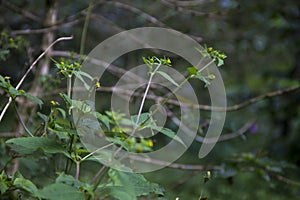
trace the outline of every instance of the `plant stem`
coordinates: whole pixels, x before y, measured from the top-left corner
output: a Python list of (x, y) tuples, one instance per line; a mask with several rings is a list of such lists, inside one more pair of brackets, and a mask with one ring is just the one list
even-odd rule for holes
[(35, 137), (33, 135), (26, 126), (21, 117), (16, 105), (15, 102), (13, 102), (14, 108), (17, 114), (17, 116), (21, 124), (27, 133), (32, 137)]
[[(18, 90), (21, 86), (27, 76), (40, 59), (52, 48), (52, 46), (61, 41), (65, 40), (69, 40), (73, 39), (73, 36), (69, 36), (71, 37), (63, 37), (59, 38), (49, 45), (42, 54), (40, 54), (38, 58), (34, 61), (25, 73), (17, 85), (15, 89)], [(8, 108), (12, 102), (12, 97), (10, 97), (7, 103), (2, 111), (0, 115), (0, 122), (1, 122)]]
[(88, 8), (85, 20), (83, 29), (82, 34), (80, 45), (80, 55), (83, 55), (84, 54), (85, 46), (87, 31), (88, 26), (90, 18), (91, 13), (93, 6), (93, 0), (91, 0)]
[(71, 94), (72, 84), (72, 77), (68, 77), (67, 80), (67, 95), (70, 99), (71, 98)]
[(77, 180), (78, 182), (80, 170), (80, 162), (78, 161), (76, 161), (76, 169), (75, 180)]
[(111, 143), (107, 145), (97, 149), (94, 151), (90, 153), (83, 158), (81, 159), (81, 163), (82, 162), (91, 156), (98, 151), (99, 151), (110, 146), (114, 145), (114, 143)]
[(150, 86), (152, 82), (153, 77), (161, 65), (162, 64), (158, 64), (158, 66), (156, 68), (150, 75), (149, 81), (148, 81), (146, 89), (143, 97), (142, 100), (139, 110), (136, 120), (134, 129), (133, 130), (131, 136), (134, 134), (137, 128), (138, 124), (142, 111), (147, 95), (149, 91)]
[[(190, 75), (185, 79), (184, 78), (183, 82), (180, 83), (179, 86), (177, 86), (173, 92), (165, 99), (164, 100), (161, 104), (161, 106), (165, 105), (170, 99), (174, 93), (175, 94), (187, 81), (188, 83), (188, 80), (194, 76)], [(146, 120), (148, 120), (157, 112), (159, 108), (156, 108), (152, 113), (148, 115), (146, 119), (140, 124), (143, 125), (148, 121)], [(197, 71), (199, 73), (200, 73), (204, 70), (211, 64), (214, 62), (214, 59), (213, 59), (202, 68)], [(199, 64), (197, 66), (201, 63), (202, 60), (200, 60)]]

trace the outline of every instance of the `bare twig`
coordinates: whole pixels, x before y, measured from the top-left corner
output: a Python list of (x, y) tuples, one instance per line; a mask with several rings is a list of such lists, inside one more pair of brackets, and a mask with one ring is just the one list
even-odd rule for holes
[(131, 5), (119, 2), (111, 1), (106, 2), (112, 4), (116, 7), (122, 8), (139, 15), (140, 16), (154, 24), (155, 24), (162, 27), (166, 27), (166, 25), (162, 22), (153, 16), (152, 16), (145, 12), (141, 10), (136, 7), (132, 6)]
[(33, 14), (29, 12), (24, 9), (22, 9), (12, 3), (8, 1), (2, 1), (1, 3), (7, 8), (15, 12), (20, 14), (26, 18), (30, 19), (36, 22), (40, 22), (41, 21), (40, 17)]
[[(251, 122), (247, 123), (242, 127), (236, 131), (235, 132), (223, 135), (222, 135), (218, 138), (218, 142), (223, 141), (229, 140), (243, 135), (254, 125), (254, 122)], [(204, 137), (198, 136), (196, 136), (195, 140), (199, 142), (204, 142)], [(208, 143), (216, 141), (216, 138), (207, 138), (206, 141)]]
[[(287, 178), (278, 174), (273, 173), (269, 171), (265, 170), (262, 169), (263, 172), (272, 177), (278, 180), (279, 181), (286, 183), (286, 184), (298, 187), (300, 187), (300, 182)], [(241, 169), (244, 171), (248, 171), (252, 172), (256, 170), (256, 168), (251, 166), (252, 167), (247, 167)]]
[[(44, 52), (34, 61), (25, 73), (17, 85), (16, 87), (17, 91), (21, 86), (25, 79), (33, 68), (42, 57), (46, 54), (48, 50), (52, 48), (52, 46), (61, 41), (68, 40), (74, 39), (73, 38), (73, 36), (69, 36), (71, 37), (63, 37), (59, 38), (53, 42), (50, 46), (46, 48)], [(3, 117), (6, 112), (8, 108), (12, 102), (13, 99), (10, 97), (6, 105), (3, 109), (0, 116), (0, 122), (2, 121)]]
[(15, 30), (10, 33), (14, 35), (18, 35), (35, 34), (40, 34), (45, 33), (56, 30), (64, 26), (69, 26), (74, 25), (80, 22), (81, 20), (82, 19), (78, 19), (68, 22), (61, 23), (46, 27), (47, 28), (33, 29), (16, 30)]
[(193, 6), (197, 6), (201, 4), (209, 2), (206, 0), (196, 0), (188, 1), (168, 0), (160, 0), (163, 2), (170, 5), (179, 6), (186, 7)]
[(95, 182), (99, 175), (103, 172), (106, 167), (104, 164), (95, 175), (90, 182), (91, 183)]
[(170, 163), (165, 161), (154, 159), (142, 157), (140, 156), (131, 155), (128, 157), (134, 160), (141, 161), (143, 161), (142, 162), (154, 164), (162, 166), (166, 166), (170, 168), (180, 169), (185, 170), (196, 170), (200, 171), (207, 170), (222, 170), (223, 168), (222, 166), (218, 165), (198, 165), (186, 164), (174, 163)]

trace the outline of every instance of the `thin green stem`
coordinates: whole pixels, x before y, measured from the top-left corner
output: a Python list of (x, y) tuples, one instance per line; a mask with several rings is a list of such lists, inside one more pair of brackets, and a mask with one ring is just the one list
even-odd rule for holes
[(77, 180), (78, 182), (80, 170), (80, 162), (78, 161), (76, 161), (76, 169), (75, 180)]
[(72, 84), (72, 77), (73, 76), (67, 78), (67, 95), (70, 99), (71, 98), (71, 94)]
[(34, 137), (32, 133), (30, 131), (26, 126), (21, 117), (16, 105), (14, 101), (13, 100), (13, 105), (15, 110), (17, 114), (17, 116), (21, 124), (27, 133), (32, 137)]
[[(184, 81), (180, 83), (179, 86), (177, 86), (173, 92), (166, 98), (165, 98), (161, 104), (161, 106), (165, 105), (170, 99), (184, 84), (189, 81), (189, 79), (193, 78), (193, 75), (189, 75), (186, 79), (182, 80)], [(159, 110), (159, 107), (155, 109), (152, 113), (148, 115), (146, 119), (140, 124), (143, 125)], [(202, 68), (197, 71), (199, 73), (200, 73), (208, 67), (214, 62), (214, 59), (213, 59)], [(198, 63), (197, 67), (199, 65)]]
[(87, 31), (89, 23), (90, 17), (92, 11), (93, 5), (93, 1), (95, 0), (91, 0), (88, 8), (85, 20), (83, 29), (82, 34), (80, 46), (80, 55), (83, 55), (84, 54), (85, 46)]

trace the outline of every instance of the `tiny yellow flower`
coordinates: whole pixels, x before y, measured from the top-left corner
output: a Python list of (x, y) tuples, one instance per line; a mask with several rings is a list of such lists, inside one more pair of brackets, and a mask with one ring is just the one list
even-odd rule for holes
[(101, 85), (98, 81), (96, 84), (96, 88), (100, 88), (101, 86)]
[(171, 62), (170, 58), (167, 58), (167, 64), (171, 64)]
[(151, 147), (153, 147), (153, 141), (151, 140), (148, 141), (148, 146)]
[(58, 103), (53, 100), (51, 100), (50, 103), (52, 105), (58, 105), (56, 104)]
[(12, 77), (7, 76), (4, 77), (5, 80), (8, 80)]
[(208, 176), (206, 177), (210, 179), (211, 177), (211, 172), (209, 171), (208, 170), (206, 175)]
[(206, 50), (209, 52), (213, 51), (213, 49), (214, 48), (210, 47)]

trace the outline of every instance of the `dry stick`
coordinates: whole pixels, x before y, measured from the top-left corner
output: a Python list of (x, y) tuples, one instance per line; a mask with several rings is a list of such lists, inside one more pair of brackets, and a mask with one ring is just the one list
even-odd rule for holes
[[(198, 105), (192, 104), (182, 103), (182, 106), (197, 108), (201, 110), (208, 111), (216, 110), (217, 111), (225, 111), (230, 112), (239, 110), (248, 106), (254, 104), (267, 98), (270, 98), (283, 95), (289, 93), (296, 91), (300, 89), (300, 85), (298, 86), (289, 87), (284, 89), (274, 91), (264, 94), (258, 96), (237, 104), (230, 106), (226, 107), (228, 108), (222, 107), (214, 107), (207, 105)], [(96, 90), (99, 92), (118, 92), (126, 95), (127, 94), (131, 94), (131, 92), (126, 90), (120, 89), (116, 87), (101, 87)], [(151, 94), (147, 94), (147, 99), (163, 101), (164, 99), (163, 97), (159, 97), (155, 95)], [(65, 88), (54, 92), (50, 92), (45, 94), (47, 96), (54, 95), (59, 93), (65, 91)], [(179, 106), (180, 104), (174, 99), (169, 99), (167, 103), (172, 105)], [(142, 97), (144, 95), (143, 93), (139, 94), (135, 93), (131, 95), (138, 97)], [(72, 90), (74, 90), (81, 91), (79, 90), (85, 91), (85, 89), (83, 88), (75, 88)], [(64, 55), (66, 54), (61, 54)]]
[(187, 170), (200, 170), (198, 171), (207, 170), (222, 170), (223, 168), (223, 166), (217, 165), (197, 165), (189, 164), (171, 163), (166, 161), (149, 158), (133, 155), (132, 155), (127, 156), (131, 159), (147, 163), (156, 164), (156, 165), (165, 166), (171, 168)]
[[(218, 138), (218, 142), (223, 141), (229, 140), (243, 135), (254, 125), (254, 122), (249, 122), (247, 123), (242, 127), (236, 131), (232, 133), (227, 133), (229, 134), (222, 135)], [(200, 136), (196, 136), (195, 140), (199, 142), (204, 142), (204, 138)], [(206, 143), (211, 143), (217, 140), (215, 139), (217, 138), (207, 138), (206, 141)]]
[[(33, 68), (37, 63), (47, 52), (52, 46), (61, 41), (65, 40), (69, 40), (73, 39), (73, 36), (69, 36), (71, 37), (63, 37), (59, 38), (52, 43), (51, 44), (51, 45), (47, 47), (43, 53), (34, 61), (28, 69), (19, 82), (16, 87), (16, 90), (18, 90), (21, 86), (25, 79)], [(9, 99), (6, 105), (2, 111), (0, 117), (0, 122), (1, 122), (8, 108), (12, 102), (12, 97), (9, 97)]]
[[(155, 17), (143, 11), (132, 5), (127, 4), (119, 2), (109, 1), (108, 1), (104, 3), (112, 4), (116, 7), (122, 8), (127, 10), (133, 13), (137, 14), (150, 22), (161, 27), (168, 28), (169, 28), (166, 24), (159, 20)], [(192, 38), (198, 42), (202, 42), (203, 40), (203, 38), (201, 37), (189, 34), (186, 35), (188, 35)]]
[(113, 4), (116, 7), (122, 8), (130, 11), (134, 13), (139, 15), (139, 16), (144, 18), (154, 24), (158, 25), (162, 27), (166, 27), (166, 24), (163, 23), (153, 16), (152, 16), (145, 12), (139, 9), (138, 8), (131, 5), (119, 2), (109, 1), (105, 3), (109, 3)]
[(164, 0), (164, 2), (169, 3), (171, 5), (173, 4), (175, 6), (190, 7), (188, 6), (198, 6), (200, 4), (207, 3), (207, 1), (205, 0), (199, 0), (185, 1), (181, 1), (175, 0), (177, 1), (171, 0)]
[(10, 33), (13, 35), (18, 35), (35, 34), (40, 34), (45, 33), (47, 32), (56, 30), (64, 26), (69, 26), (74, 25), (80, 22), (81, 20), (82, 19), (77, 19), (69, 22), (65, 22), (60, 24), (55, 24), (55, 25), (44, 28), (36, 29), (31, 29), (19, 30), (15, 30)]
[(13, 11), (22, 15), (23, 16), (36, 22), (40, 22), (41, 21), (40, 17), (33, 14), (25, 10), (20, 8), (13, 4), (8, 2), (9, 1), (2, 1), (1, 3), (7, 8)]
[[(262, 171), (272, 177), (273, 177), (279, 181), (283, 182), (289, 185), (300, 187), (300, 182), (287, 178), (278, 174), (273, 173), (267, 170), (263, 170), (262, 168)], [(248, 171), (252, 172), (256, 170), (256, 168), (251, 166), (252, 167), (247, 167), (240, 169), (243, 171)]]
[[(250, 127), (254, 125), (254, 120), (253, 122), (249, 122), (247, 123), (242, 127), (236, 131), (235, 132), (219, 136), (220, 137), (215, 137), (207, 138), (205, 142), (206, 143), (212, 143), (216, 141), (217, 140), (218, 142), (223, 141), (229, 140), (240, 136), (246, 133), (250, 128)], [(181, 126), (184, 132), (188, 135), (193, 136), (194, 134), (188, 127), (181, 123), (181, 122), (173, 113), (173, 112), (166, 108), (167, 110), (167, 114), (171, 119), (178, 127)], [(204, 143), (204, 137), (196, 135), (195, 140), (199, 142)]]

